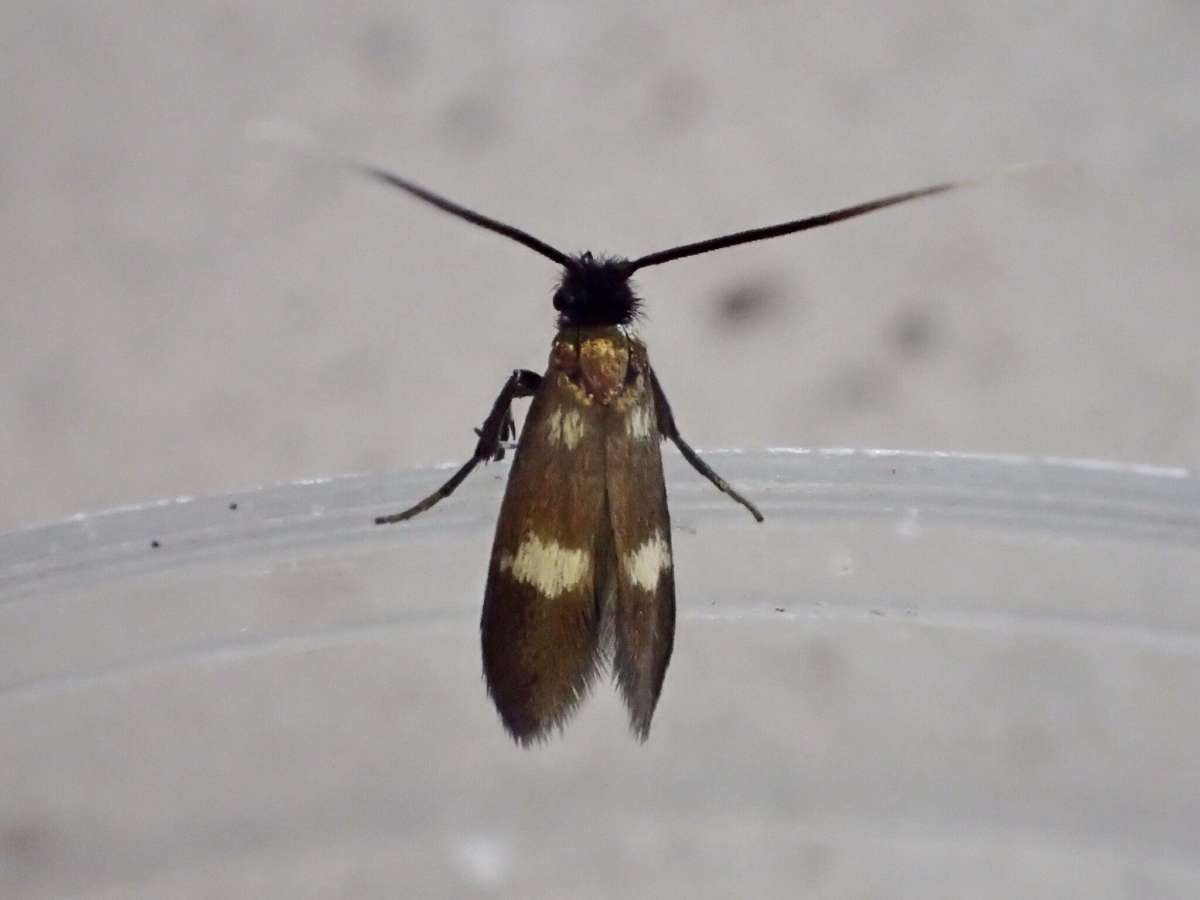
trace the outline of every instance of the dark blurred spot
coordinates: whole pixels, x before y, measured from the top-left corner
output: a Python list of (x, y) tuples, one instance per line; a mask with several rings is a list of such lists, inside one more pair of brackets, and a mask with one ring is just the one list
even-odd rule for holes
[[(153, 239), (126, 238), (115, 234), (107, 234), (98, 238), (107, 251), (105, 255), (109, 270), (120, 285), (126, 295), (153, 294), (161, 295), (169, 293), (164, 287), (178, 269), (167, 248)], [(164, 319), (170, 319), (170, 308), (165, 304), (156, 304), (152, 310)], [(144, 345), (148, 338), (142, 333), (136, 340)], [(177, 324), (172, 321), (167, 323), (173, 327)]]
[(890, 320), (886, 329), (888, 344), (901, 356), (912, 359), (929, 357), (936, 352), (939, 336), (936, 312), (927, 306), (921, 305), (913, 305), (898, 311)]
[[(81, 204), (98, 204), (104, 202), (106, 195), (119, 175), (121, 162), (101, 140), (84, 139), (66, 149), (54, 166), (54, 181), (63, 187)], [(110, 232), (104, 231), (98, 236), (107, 236)]]
[(661, 77), (654, 86), (650, 107), (655, 124), (665, 133), (679, 135), (690, 131), (701, 117), (707, 100), (707, 93), (700, 78), (694, 75), (685, 73), (671, 73)]
[(827, 397), (831, 406), (854, 411), (860, 411), (879, 408), (885, 403), (891, 391), (892, 385), (891, 380), (885, 370), (877, 365), (865, 363), (855, 363), (848, 365), (833, 377), (828, 387)]
[(230, 502), (228, 508), (232, 511), (236, 511), (238, 508), (238, 502)]
[(813, 882), (825, 881), (830, 873), (834, 861), (832, 851), (826, 846), (813, 843), (804, 843), (799, 849), (799, 861), (802, 872)]
[(832, 642), (825, 639), (814, 639), (808, 643), (802, 654), (808, 679), (814, 687), (828, 688), (841, 678), (844, 667), (843, 655)]
[(1055, 742), (1053, 737), (1043, 725), (1035, 722), (1018, 722), (1009, 729), (1005, 739), (1007, 755), (1014, 767), (1021, 771), (1039, 767), (1052, 760), (1055, 754)]
[(53, 836), (51, 829), (44, 823), (32, 821), (11, 822), (0, 825), (0, 871), (4, 870), (6, 862), (28, 866), (48, 859)]
[(161, 543), (157, 540), (151, 540), (151, 549), (158, 549), (161, 547)]
[(361, 66), (368, 76), (384, 84), (399, 83), (412, 75), (418, 68), (419, 43), (416, 35), (410, 27), (394, 20), (381, 18), (369, 21), (361, 32), (356, 42), (357, 57)]
[(782, 613), (786, 611), (787, 610), (783, 607), (774, 607), (774, 611), (778, 613)]
[(198, 40), (217, 55), (223, 64), (232, 67), (247, 64), (261, 57), (266, 39), (243, 13), (233, 7), (213, 11), (198, 31)]
[(502, 123), (497, 107), (487, 98), (476, 95), (468, 95), (453, 101), (444, 109), (441, 127), (441, 136), (446, 143), (463, 149), (480, 149), (494, 142), (500, 134)]
[(741, 326), (750, 324), (778, 314), (782, 311), (783, 291), (778, 281), (763, 277), (745, 279), (732, 285), (719, 293), (714, 304), (719, 323), (724, 325)]
[(86, 373), (75, 348), (62, 347), (45, 355), (30, 371), (21, 389), (22, 414), (26, 427), (40, 438), (56, 444), (61, 441), (64, 431), (78, 421), (83, 411), (82, 396)]

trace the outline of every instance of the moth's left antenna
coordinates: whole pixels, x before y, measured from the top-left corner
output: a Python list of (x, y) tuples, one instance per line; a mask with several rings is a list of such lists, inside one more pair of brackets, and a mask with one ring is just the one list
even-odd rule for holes
[(403, 191), (446, 212), (487, 230), (497, 233), (523, 245), (563, 267), (572, 268), (575, 264), (568, 255), (524, 231), (462, 206), (406, 179), (378, 167), (349, 158), (324, 146), (308, 131), (293, 123), (282, 120), (263, 120), (253, 124), (249, 130), (249, 139), (288, 147), (306, 154), (340, 164)]
[(455, 203), (406, 179), (374, 166), (351, 163), (360, 171), (384, 183), (402, 190), (444, 211), (478, 226), (502, 235), (521, 244), (564, 267), (571, 268), (573, 264), (569, 256), (522, 230), (498, 221)]

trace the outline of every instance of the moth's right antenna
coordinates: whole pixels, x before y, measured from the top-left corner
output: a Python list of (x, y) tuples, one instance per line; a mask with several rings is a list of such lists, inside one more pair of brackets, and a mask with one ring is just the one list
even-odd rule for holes
[(828, 225), (922, 198), (969, 186), (973, 186), (992, 179), (1028, 171), (1063, 165), (1063, 163), (1036, 161), (1007, 166), (983, 177), (943, 183), (895, 194), (825, 213), (775, 225), (756, 228), (654, 252), (629, 261), (626, 267), (628, 272), (741, 244), (774, 238)]
[(630, 261), (628, 266), (631, 271), (742, 244), (778, 237), (831, 224), (903, 203), (951, 190), (960, 187), (963, 183), (949, 182), (885, 197), (830, 212), (776, 225), (762, 227), (679, 246), (649, 254)]

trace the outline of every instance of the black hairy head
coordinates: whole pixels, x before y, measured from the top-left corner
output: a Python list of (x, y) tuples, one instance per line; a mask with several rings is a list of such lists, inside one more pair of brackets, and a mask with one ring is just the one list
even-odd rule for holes
[(560, 284), (553, 296), (554, 307), (558, 312), (559, 327), (591, 327), (629, 324), (639, 316), (641, 301), (634, 293), (630, 280), (632, 271), (627, 260), (617, 257), (595, 257), (589, 252), (572, 258), (565, 268)]

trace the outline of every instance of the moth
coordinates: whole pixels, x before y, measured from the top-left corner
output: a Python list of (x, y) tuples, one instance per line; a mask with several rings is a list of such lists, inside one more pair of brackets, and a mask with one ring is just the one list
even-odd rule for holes
[(481, 617), (482, 660), (487, 689), (510, 736), (526, 746), (564, 725), (601, 671), (609, 669), (628, 709), (632, 733), (645, 742), (673, 649), (676, 615), (671, 530), (660, 444), (669, 439), (697, 471), (761, 522), (763, 514), (703, 461), (682, 436), (644, 344), (631, 330), (642, 304), (631, 280), (636, 271), (704, 253), (823, 226), (958, 187), (955, 181), (892, 195), (819, 215), (683, 245), (635, 258), (564, 253), (518, 228), (484, 216), (384, 170), (363, 165), (364, 173), (461, 219), (521, 244), (562, 267), (561, 279), (552, 299), (558, 323), (544, 374), (518, 368), (509, 376), (480, 428), (474, 453), (442, 487), (406, 510), (375, 519), (376, 525), (406, 521), (451, 495), (478, 464), (504, 458), (506, 443), (517, 436), (511, 406), (518, 398), (532, 398), (515, 451), (493, 543)]

